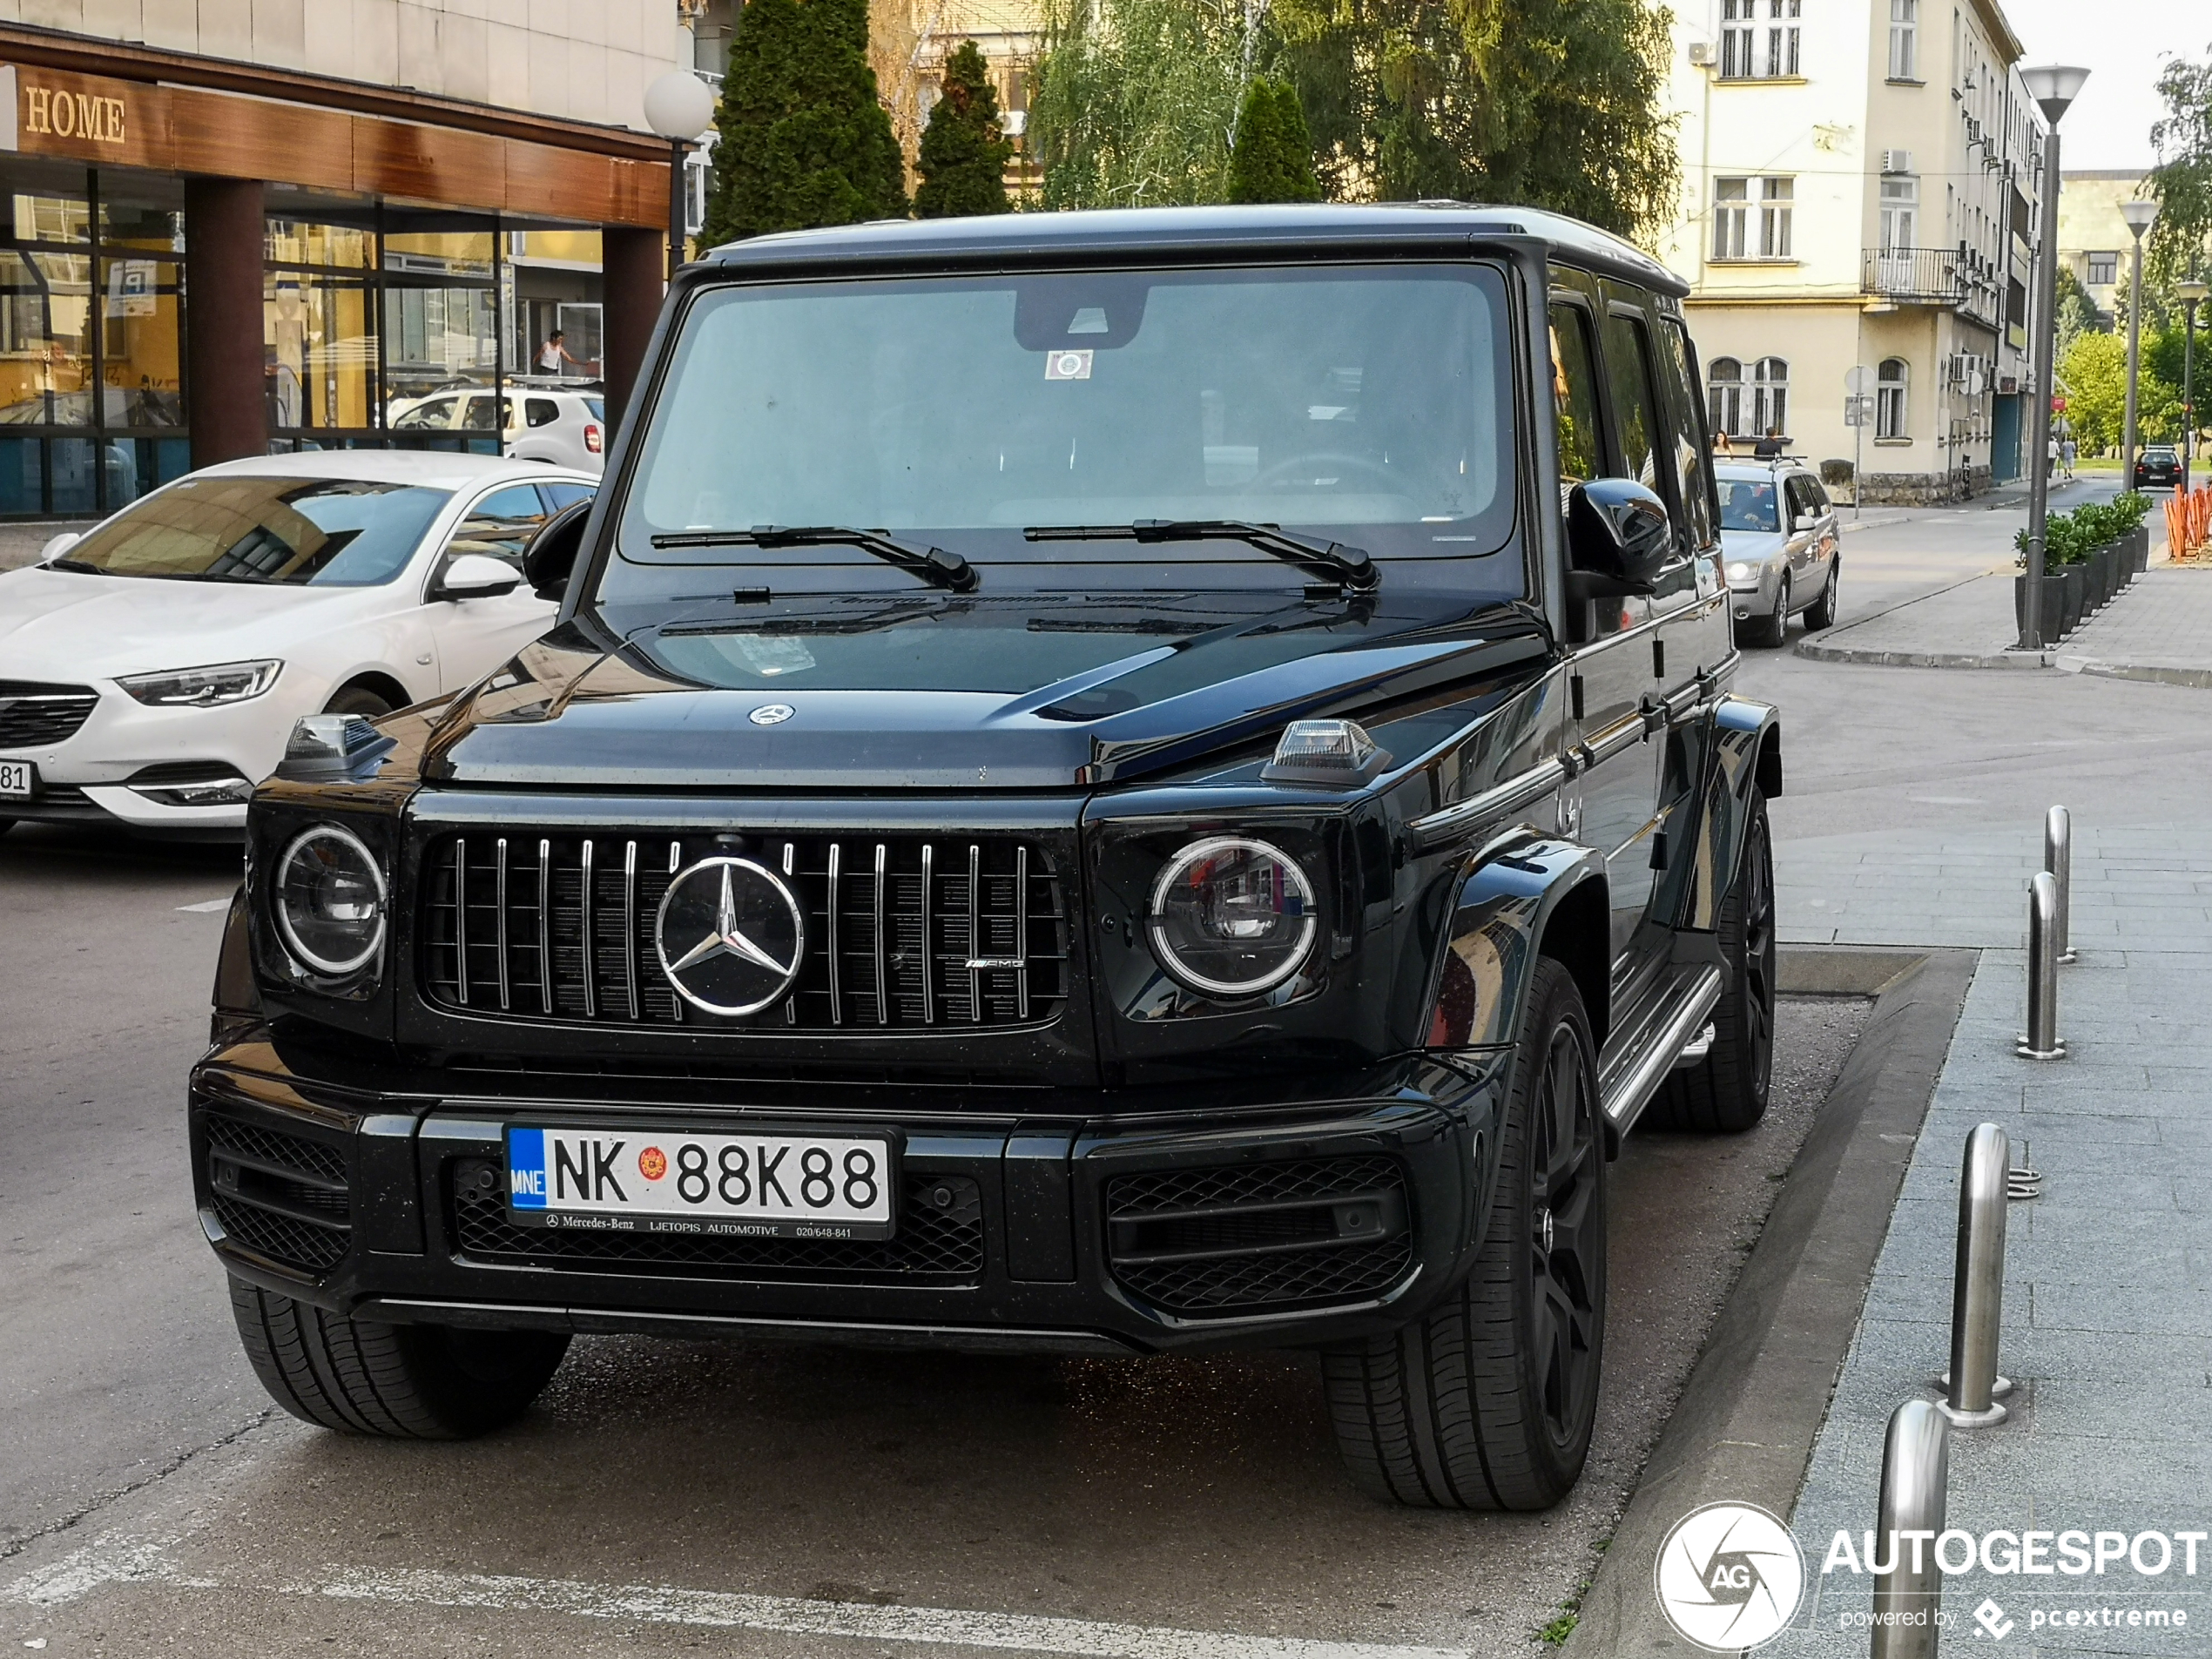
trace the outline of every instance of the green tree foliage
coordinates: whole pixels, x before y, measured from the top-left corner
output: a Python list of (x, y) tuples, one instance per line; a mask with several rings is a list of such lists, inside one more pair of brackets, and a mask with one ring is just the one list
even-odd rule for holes
[(1004, 187), (1004, 172), (1015, 149), (1002, 132), (995, 89), (981, 51), (973, 41), (965, 42), (946, 60), (942, 89), (919, 145), (918, 170), (923, 180), (914, 195), (914, 212), (923, 218), (1003, 213), (1012, 208)]
[(2101, 327), (2098, 310), (2070, 269), (2061, 265), (2057, 273), (2056, 300), (2055, 307), (2057, 355), (2062, 361), (2076, 336), (2086, 331), (2095, 331)]
[(1551, 207), (1628, 235), (1656, 233), (1676, 212), (1680, 177), (1672, 118), (1663, 108), (1670, 40), (1668, 13), (1643, 0), (1276, 0), (1270, 18), (1284, 41), (1280, 64), (1295, 79), (1314, 132), (1325, 186), (1333, 198), (1396, 199), (1450, 198)]
[(1230, 161), (1228, 199), (1238, 203), (1319, 202), (1323, 193), (1313, 164), (1312, 142), (1297, 90), (1288, 83), (1261, 77), (1250, 83), (1240, 107)]
[(2161, 204), (2161, 213), (2151, 232), (2148, 254), (2156, 282), (2167, 284), (2182, 276), (2206, 272), (2208, 247), (2212, 247), (2212, 55), (2202, 64), (2175, 57), (2161, 70), (2156, 89), (2166, 111), (2151, 127), (2151, 138), (2161, 163), (2148, 177), (2149, 192)]
[[(2123, 335), (2089, 332), (2079, 334), (2060, 365), (2059, 374), (2067, 401), (2066, 415), (2083, 448), (2094, 450), (2116, 449), (2123, 437), (2126, 384), (2127, 347)], [(2138, 395), (2139, 442), (2162, 442), (2178, 435), (2181, 422), (2179, 391), (2174, 383), (2157, 373), (2146, 350), (2139, 362)]]
[(1036, 69), (1025, 141), (1043, 168), (1042, 205), (1049, 209), (1163, 206), (1219, 202), (1229, 192), (1230, 131), (1257, 44), (1258, 6), (1241, 0), (1043, 0), (1043, 48)]
[(751, 0), (738, 15), (717, 118), (716, 180), (700, 235), (707, 245), (772, 232), (906, 215), (904, 163), (867, 60), (867, 0)]

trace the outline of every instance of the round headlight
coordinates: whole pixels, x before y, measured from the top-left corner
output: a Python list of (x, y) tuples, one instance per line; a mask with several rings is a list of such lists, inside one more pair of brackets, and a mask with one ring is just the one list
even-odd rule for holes
[(351, 974), (372, 961), (382, 943), (386, 924), (387, 898), (384, 880), (373, 854), (353, 833), (334, 826), (320, 826), (292, 840), (278, 863), (275, 882), (275, 917), (286, 943), (302, 964), (319, 974), (334, 976)]
[(1154, 950), (1168, 972), (1192, 988), (1217, 996), (1241, 997), (1262, 993), (1291, 977), (1309, 953), (1317, 929), (1312, 887), (1297, 860), (1266, 843), (1233, 836), (1205, 839), (1184, 847), (1169, 862), (1154, 887), (1148, 927)]

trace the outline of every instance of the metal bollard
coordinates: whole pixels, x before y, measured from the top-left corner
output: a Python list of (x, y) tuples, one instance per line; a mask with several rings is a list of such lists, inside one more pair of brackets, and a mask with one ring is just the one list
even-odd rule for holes
[(2067, 1049), (2058, 1035), (2057, 958), (2056, 950), (2059, 936), (2059, 909), (2055, 880), (2049, 872), (2035, 874), (2030, 884), (2029, 930), (2027, 971), (2027, 1030), (2016, 1045), (2016, 1052), (2023, 1057), (2045, 1061), (2064, 1058)]
[(1987, 1426), (2004, 1421), (2008, 1413), (1995, 1397), (2011, 1387), (1997, 1373), (2010, 1166), (2009, 1138), (1999, 1125), (1983, 1123), (1967, 1137), (1960, 1180), (1950, 1362), (1944, 1381), (1948, 1398), (1939, 1408), (1952, 1425), (1961, 1427)]
[(2067, 807), (2056, 805), (2047, 811), (2046, 825), (2044, 870), (2053, 875), (2056, 887), (2055, 961), (2061, 964), (2072, 964), (2077, 960), (2070, 944), (2070, 815)]
[[(1946, 1528), (1948, 1426), (1942, 1414), (1929, 1402), (1915, 1399), (1902, 1403), (1891, 1416), (1886, 1433), (1874, 1549), (1886, 1554), (1892, 1570), (1875, 1576), (1871, 1659), (1933, 1659), (1937, 1653), (1942, 1575), (1934, 1554), (1934, 1541)], [(1902, 1535), (1919, 1533), (1918, 1542)]]

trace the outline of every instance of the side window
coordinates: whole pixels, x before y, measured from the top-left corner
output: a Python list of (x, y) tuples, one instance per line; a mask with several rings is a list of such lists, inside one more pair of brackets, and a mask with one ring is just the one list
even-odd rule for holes
[(550, 511), (559, 511), (578, 502), (590, 499), (597, 492), (592, 487), (565, 482), (554, 482), (536, 486), (546, 499)]
[(403, 413), (392, 424), (393, 430), (443, 430), (448, 428), (455, 400), (447, 397), (433, 399)]
[(499, 558), (519, 568), (523, 548), (549, 514), (536, 486), (523, 483), (498, 490), (474, 505), (448, 545), (448, 555), (479, 554)]
[(1558, 466), (1562, 489), (1599, 476), (1602, 469), (1600, 424), (1588, 315), (1581, 307), (1556, 302), (1550, 307), (1550, 335), (1558, 428)]
[(1661, 321), (1660, 340), (1666, 373), (1676, 392), (1672, 400), (1676, 412), (1675, 442), (1679, 492), (1691, 544), (1695, 548), (1710, 547), (1714, 538), (1710, 448), (1699, 419), (1704, 405), (1697, 386), (1695, 355), (1682, 322), (1667, 317)]
[(1791, 474), (1784, 480), (1786, 501), (1787, 529), (1794, 529), (1799, 517), (1813, 510), (1804, 476)]
[(494, 430), (495, 406), (493, 399), (489, 395), (481, 395), (468, 398), (463, 424), (465, 430), (487, 432)]
[(1814, 478), (1807, 475), (1803, 480), (1808, 496), (1811, 510), (1824, 515), (1831, 510), (1832, 504), (1821, 483)]
[(552, 399), (529, 396), (524, 402), (526, 421), (529, 427), (536, 428), (554, 423), (558, 418), (558, 407)]
[(1642, 318), (1616, 312), (1607, 315), (1605, 350), (1607, 373), (1622, 475), (1630, 477), (1664, 496), (1669, 493), (1661, 479), (1658, 447), (1663, 428), (1652, 377), (1647, 332)]

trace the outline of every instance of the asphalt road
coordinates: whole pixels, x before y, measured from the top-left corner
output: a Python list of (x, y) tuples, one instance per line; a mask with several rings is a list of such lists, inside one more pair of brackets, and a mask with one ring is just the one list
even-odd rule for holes
[[(606, 1339), (579, 1343), (541, 1407), (515, 1430), (470, 1447), (395, 1447), (343, 1440), (271, 1414), (238, 1353), (217, 1270), (196, 1234), (182, 1165), (181, 1076), (201, 1042), (207, 973), (236, 860), (219, 852), (131, 847), (19, 829), (0, 841), (0, 1639), (64, 1653), (338, 1651), (805, 1654), (1022, 1652), (1124, 1652), (1244, 1659), (1233, 1632), (1307, 1638), (1305, 1659), (1405, 1659), (1408, 1648), (1517, 1654), (1587, 1571), (1801, 1133), (1854, 1035), (1848, 1007), (1793, 1006), (1784, 1028), (1785, 1103), (1755, 1136), (1728, 1143), (1639, 1135), (1616, 1170), (1613, 1313), (1602, 1430), (1588, 1476), (1570, 1502), (1541, 1517), (1466, 1517), (1394, 1512), (1358, 1499), (1338, 1475), (1310, 1361), (1294, 1355), (1118, 1363), (900, 1358)], [(2053, 674), (1948, 673), (1817, 664), (1783, 653), (1747, 653), (1742, 689), (1783, 703), (1789, 725), (1789, 793), (1775, 807), (1778, 847), (1848, 828), (2033, 819), (2069, 792), (2118, 823), (2201, 817), (2206, 693)], [(2010, 537), (1965, 513), (1901, 524), (1895, 582), (1932, 581)], [(1158, 1630), (1233, 1633), (1192, 1647)]]
[[(3, 1044), (13, 1073), (0, 1107), (0, 1213), (7, 1217), (0, 1345), (0, 1629), (53, 1651), (208, 1653), (376, 1642), (413, 1651), (676, 1651), (702, 1638), (667, 1587), (784, 1598), (802, 1609), (880, 1605), (903, 1622), (917, 1608), (1517, 1653), (1586, 1575), (1788, 1163), (1857, 1034), (1862, 1004), (1808, 1001), (1788, 1008), (1777, 1104), (1758, 1133), (1737, 1140), (1640, 1136), (1615, 1170), (1612, 1321), (1602, 1431), (1582, 1487), (1549, 1515), (1475, 1518), (1392, 1511), (1354, 1495), (1339, 1475), (1311, 1358), (1291, 1354), (1119, 1363), (871, 1355), (605, 1339), (579, 1341), (541, 1406), (516, 1431), (458, 1448), (349, 1442), (271, 1413), (235, 1347), (219, 1271), (197, 1235), (184, 1179), (180, 1078), (203, 1039), (206, 981), (233, 857), (19, 829), (0, 842), (0, 909), (10, 943)], [(60, 1561), (69, 1573), (212, 1581), (104, 1588), (45, 1607), (5, 1588)], [(816, 1636), (755, 1629), (713, 1635), (717, 1649), (765, 1654), (815, 1652)], [(441, 1607), (463, 1593), (421, 1575), (460, 1572), (520, 1577), (488, 1607)], [(630, 1584), (628, 1623), (542, 1608)], [(853, 1652), (850, 1637), (819, 1637), (820, 1652)], [(1093, 1633), (1075, 1651), (1122, 1650)], [(145, 1550), (174, 1538), (158, 1568)]]

